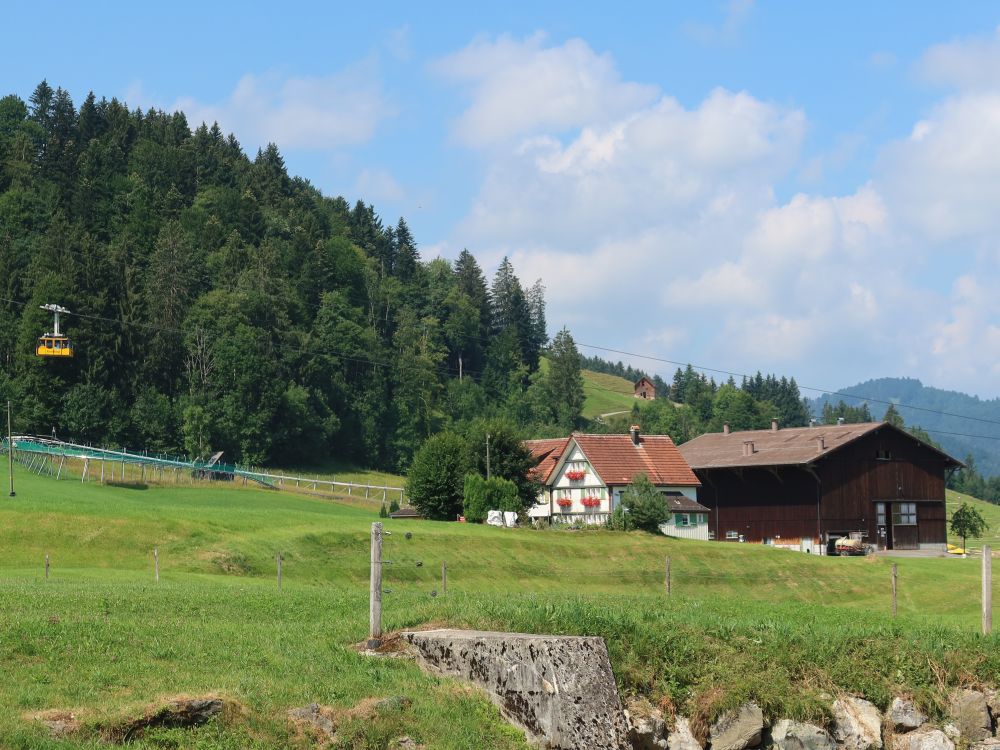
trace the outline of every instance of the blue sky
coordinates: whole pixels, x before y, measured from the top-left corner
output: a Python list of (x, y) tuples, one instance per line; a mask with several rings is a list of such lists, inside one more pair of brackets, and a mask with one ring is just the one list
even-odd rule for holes
[(183, 108), (193, 120), (216, 119), (252, 153), (269, 140), (278, 143), (291, 170), (327, 193), (372, 202), (387, 222), (404, 214), (427, 257), (453, 257), (466, 246), (491, 267), (508, 253), (526, 284), (541, 276), (548, 289), (550, 329), (568, 325), (579, 341), (742, 372), (777, 371), (819, 387), (839, 387), (881, 375), (911, 375), (931, 384), (992, 397), (1000, 395), (1000, 211), (1000, 11), (994, 3), (801, 3), (736, 0), (718, 3), (659, 3), (618, 8), (557, 2), (470, 10), (467, 4), (384, 3), (376, 8), (330, 4), (89, 4), (7, 8), (6, 64), (0, 71), (1, 90), (27, 97), (41, 78), (70, 90), (78, 104), (89, 90), (142, 107)]

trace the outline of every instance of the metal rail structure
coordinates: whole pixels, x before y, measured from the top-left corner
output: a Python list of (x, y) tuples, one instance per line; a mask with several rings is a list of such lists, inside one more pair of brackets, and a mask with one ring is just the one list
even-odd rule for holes
[[(220, 462), (214, 458), (208, 461), (194, 461), (166, 455), (90, 446), (40, 436), (16, 435), (11, 437), (14, 459), (36, 474), (49, 474), (61, 480), (67, 460), (83, 462), (81, 481), (86, 482), (88, 478), (95, 479), (99, 469), (99, 482), (116, 481), (125, 481), (127, 468), (139, 473), (138, 481), (145, 481), (149, 471), (149, 478), (163, 480), (164, 472), (171, 471), (175, 482), (179, 471), (187, 471), (195, 479), (220, 479), (228, 482), (242, 479), (244, 486), (248, 481), (273, 489), (305, 488), (315, 491), (324, 490), (360, 497), (385, 499), (392, 493), (399, 493), (400, 505), (404, 502), (406, 491), (402, 488), (304, 477), (272, 473)], [(5, 437), (0, 443), (0, 453), (8, 452), (8, 441)]]

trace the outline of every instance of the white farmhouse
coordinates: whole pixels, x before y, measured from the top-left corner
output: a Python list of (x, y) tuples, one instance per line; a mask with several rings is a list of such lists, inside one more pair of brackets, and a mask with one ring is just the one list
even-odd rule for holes
[(597, 524), (606, 522), (613, 510), (621, 504), (622, 493), (637, 474), (645, 474), (663, 495), (671, 516), (660, 528), (666, 535), (707, 540), (709, 536), (709, 509), (696, 502), (699, 481), (668, 435), (641, 436), (638, 426), (633, 426), (628, 435), (602, 435), (573, 433), (568, 438), (526, 441), (526, 445), (538, 461), (532, 475), (542, 484), (537, 505), (529, 511), (533, 517), (550, 519), (554, 523), (581, 522)]

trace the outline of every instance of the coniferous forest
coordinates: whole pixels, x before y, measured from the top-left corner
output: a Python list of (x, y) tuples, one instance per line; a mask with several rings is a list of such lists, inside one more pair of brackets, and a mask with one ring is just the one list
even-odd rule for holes
[[(550, 392), (538, 365), (547, 340), (542, 284), (523, 285), (506, 259), (489, 281), (473, 254), (464, 250), (455, 262), (438, 259), (423, 263), (405, 219), (384, 223), (372, 205), (324, 196), (306, 180), (288, 175), (278, 148), (271, 144), (249, 159), (238, 141), (215, 126), (191, 125), (180, 112), (130, 110), (121, 102), (88, 96), (78, 107), (67, 92), (42, 82), (26, 102), (13, 94), (0, 101), (0, 397), (13, 400), (17, 430), (93, 442), (202, 455), (222, 449), (231, 461), (302, 463), (332, 456), (372, 466), (403, 470), (427, 435), (483, 417), (502, 416), (523, 428), (533, 424), (572, 427), (580, 411)], [(73, 360), (53, 361), (34, 356), (35, 340), (52, 326), (51, 314), (38, 307), (55, 302), (74, 312), (63, 323), (76, 348)]]
[[(809, 414), (793, 379), (760, 376), (719, 384), (689, 367), (676, 372), (670, 384), (654, 374), (659, 399), (609, 423), (581, 419), (585, 399), (580, 366), (634, 380), (644, 373), (634, 367), (581, 356), (567, 329), (548, 338), (542, 282), (523, 284), (506, 258), (489, 278), (471, 251), (463, 250), (456, 260), (423, 260), (406, 221), (384, 222), (372, 205), (325, 196), (305, 179), (288, 175), (278, 147), (271, 143), (250, 159), (238, 141), (215, 126), (189, 123), (182, 112), (130, 110), (123, 102), (88, 96), (78, 107), (65, 90), (40, 83), (26, 102), (14, 94), (0, 100), (0, 398), (14, 402), (15, 430), (101, 444), (202, 456), (221, 449), (229, 461), (277, 465), (312, 464), (331, 459), (404, 472), (423, 441), (442, 430), (477, 435), (486, 419), (526, 438), (564, 435), (573, 428), (618, 432), (637, 420), (645, 431), (669, 434), (679, 443), (729, 422), (736, 430), (766, 426), (773, 415), (789, 426), (806, 424)], [(63, 324), (75, 347), (74, 358), (54, 361), (35, 356), (35, 341), (53, 325), (45, 303), (61, 304), (73, 312)]]

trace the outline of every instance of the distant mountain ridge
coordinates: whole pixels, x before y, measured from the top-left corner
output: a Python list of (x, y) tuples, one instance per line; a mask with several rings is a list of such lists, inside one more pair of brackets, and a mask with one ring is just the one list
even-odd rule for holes
[(978, 471), (985, 476), (1000, 475), (1000, 398), (985, 400), (964, 393), (925, 386), (920, 380), (912, 378), (879, 378), (841, 389), (837, 395), (826, 395), (808, 400), (814, 416), (820, 415), (825, 403), (837, 404), (841, 399), (853, 407), (867, 403), (874, 418), (881, 419), (887, 408), (887, 402), (893, 402), (908, 426), (920, 426), (949, 453), (962, 461), (969, 453), (973, 456)]

